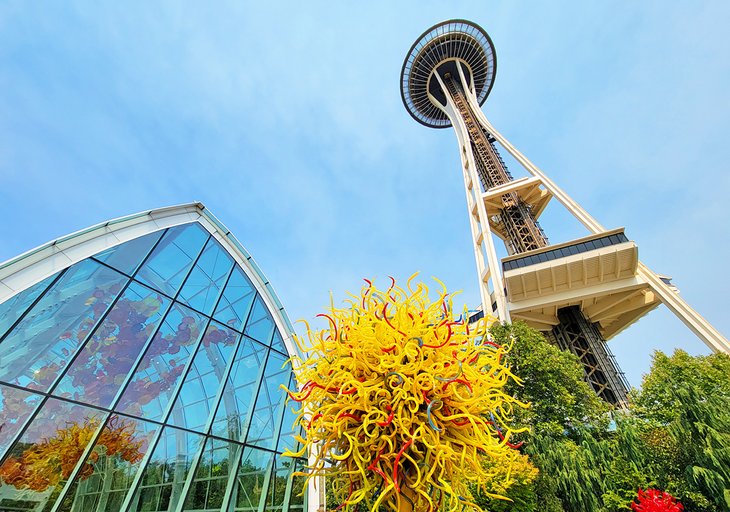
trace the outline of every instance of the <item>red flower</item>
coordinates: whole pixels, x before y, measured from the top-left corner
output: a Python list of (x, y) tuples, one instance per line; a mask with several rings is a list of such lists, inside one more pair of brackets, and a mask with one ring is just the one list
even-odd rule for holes
[(646, 491), (639, 489), (637, 494), (637, 498), (638, 503), (632, 503), (631, 505), (633, 512), (682, 512), (684, 509), (682, 504), (677, 502), (675, 498), (668, 493), (654, 489), (647, 489)]

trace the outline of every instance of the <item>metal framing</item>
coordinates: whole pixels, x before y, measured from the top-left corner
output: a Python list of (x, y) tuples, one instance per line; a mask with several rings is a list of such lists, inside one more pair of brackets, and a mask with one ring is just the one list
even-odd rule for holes
[(277, 326), (282, 334), (288, 353), (297, 354), (297, 348), (291, 337), (294, 329), (281, 303), (271, 285), (253, 258), (230, 231), (200, 202), (195, 202), (155, 209), (107, 221), (47, 243), (0, 264), (0, 303), (46, 278), (78, 262), (119, 244), (158, 230), (190, 222), (199, 222), (229, 253), (242, 268), (273, 315)]
[[(101, 413), (99, 426), (63, 487), (52, 510), (58, 510), (68, 493), (74, 488), (75, 480), (110, 417), (115, 414), (158, 426), (143, 459), (140, 463), (123, 504), (122, 510), (132, 510), (133, 500), (147, 463), (150, 459), (164, 430), (170, 428), (200, 436), (202, 441), (195, 455), (183, 490), (189, 489), (202, 454), (211, 438), (239, 446), (237, 464), (247, 445), (244, 439), (233, 440), (213, 435), (209, 427), (223, 396), (228, 375), (244, 342), (245, 321), (236, 331), (239, 342), (225, 368), (225, 372), (212, 403), (213, 410), (203, 432), (167, 424), (168, 418), (191, 369), (198, 349), (202, 343), (213, 313), (205, 314), (190, 306), (185, 306), (206, 318), (197, 341), (191, 347), (189, 360), (172, 393), (163, 415), (159, 420), (140, 418), (113, 411), (135, 373), (150, 344), (163, 324), (166, 315), (172, 308), (184, 285), (185, 278), (173, 297), (155, 289), (170, 302), (161, 314), (159, 323), (143, 344), (135, 361), (108, 407), (100, 407), (75, 400), (52, 395), (57, 385), (71, 367), (90, 337), (103, 322), (131, 284), (136, 274), (158, 245), (169, 227), (197, 221), (208, 235), (186, 273), (186, 278), (192, 273), (210, 241), (215, 238), (235, 262), (228, 271), (216, 299), (213, 311), (221, 299), (225, 286), (238, 264), (254, 286), (255, 294), (247, 314), (253, 310), (256, 297), (260, 297), (273, 318), (275, 326), (266, 344), (249, 338), (252, 342), (267, 348), (267, 352), (252, 395), (249, 416), (253, 415), (264, 380), (264, 370), (270, 353), (278, 353), (284, 358), (297, 354), (291, 338), (293, 331), (284, 311), (269, 284), (250, 256), (223, 226), (198, 203), (165, 208), (108, 222), (43, 246), (0, 265), (0, 290), (5, 292), (0, 298), (1, 302), (57, 272), (54, 278), (35, 299), (25, 306), (23, 313), (8, 329), (8, 334), (63, 275), (69, 266), (89, 258), (101, 266), (112, 268), (104, 262), (97, 260), (92, 256), (110, 247), (152, 232), (161, 231), (161, 235), (149, 249), (131, 275), (113, 269), (125, 277), (126, 281), (104, 312), (98, 318), (64, 369), (55, 379), (47, 391), (28, 390), (24, 387), (3, 382), (4, 386), (30, 392), (40, 396), (39, 402), (14, 438), (19, 440), (50, 398), (64, 402), (88, 407)], [(281, 401), (275, 412), (273, 431), (273, 449), (250, 446), (263, 452), (275, 453), (285, 414), (285, 409)], [(277, 329), (281, 334), (287, 353), (282, 353), (271, 343)], [(317, 498), (315, 493), (303, 506), (317, 509)], [(237, 485), (237, 465), (231, 467), (231, 485)], [(274, 467), (270, 464), (265, 473), (267, 483)], [(262, 492), (262, 507), (268, 491), (265, 487)], [(176, 509), (182, 511), (184, 495)], [(0, 453), (0, 460), (4, 459), (5, 454)], [(59, 261), (65, 264), (59, 269)]]
[[(510, 185), (512, 178), (501, 159), (494, 143), (498, 141), (532, 177), (531, 185), (543, 187), (548, 197), (554, 197), (593, 234), (606, 233), (605, 229), (539, 169), (519, 152), (490, 124), (481, 108), (493, 84), (496, 59), (493, 45), (485, 31), (473, 23), (463, 20), (451, 20), (433, 26), (420, 36), (408, 52), (401, 73), (401, 93), (404, 105), (413, 118), (426, 126), (438, 128), (454, 126), (459, 146), (483, 310), (495, 314), (501, 321), (511, 321), (510, 304), (506, 296), (502, 265), (496, 254), (494, 235), (504, 240), (510, 255), (543, 248), (549, 243), (529, 205), (521, 199), (521, 187)], [(625, 404), (627, 385), (600, 333), (578, 310), (584, 321), (571, 323), (586, 329), (583, 337), (591, 343), (581, 343), (565, 329), (550, 337), (563, 340), (561, 344), (578, 354), (584, 362), (587, 378), (607, 401), (620, 405)], [(730, 353), (730, 343), (678, 295), (674, 287), (639, 261), (635, 278), (639, 284), (652, 292), (709, 347), (716, 352)], [(486, 201), (494, 202), (497, 197), (501, 198), (501, 207), (496, 215), (487, 213)], [(484, 83), (477, 79), (474, 70), (489, 70)], [(558, 313), (566, 322), (575, 315), (574, 309)], [(470, 58), (464, 58), (466, 47), (472, 47)], [(630, 323), (641, 317), (641, 311)]]
[(612, 404), (619, 405), (627, 405), (627, 398), (624, 393), (629, 389), (628, 383), (619, 368), (605, 341), (594, 324), (588, 321), (578, 307), (574, 306), (561, 309), (558, 313), (560, 323), (547, 333), (547, 338), (564, 350), (568, 350), (577, 356), (584, 367), (586, 379), (599, 397)]
[[(446, 89), (448, 101), (452, 101), (457, 112), (467, 129), (464, 145), (471, 150), (481, 185), (484, 193), (511, 182), (512, 178), (487, 132), (478, 124), (473, 108), (468, 102), (465, 90), (469, 88), (464, 78), (463, 68), (460, 63), (456, 65), (460, 76), (445, 72), (441, 80)], [(572, 333), (579, 328), (584, 328), (586, 332), (577, 331), (576, 337), (570, 338), (571, 342), (562, 344), (564, 349), (568, 349), (579, 357), (584, 367), (586, 380), (591, 383), (598, 394), (610, 403), (619, 406), (627, 405), (628, 386), (615, 364), (610, 364), (612, 358), (600, 356), (609, 350), (597, 329), (585, 320), (571, 323), (569, 328), (563, 325), (565, 333)], [(501, 199), (502, 205), (497, 216), (493, 217), (489, 223), (492, 229), (499, 230), (510, 256), (546, 247), (549, 243), (529, 206), (523, 202), (518, 192), (512, 191), (502, 195)], [(561, 314), (561, 322), (569, 317)], [(572, 315), (583, 316), (579, 310)], [(591, 343), (579, 343), (588, 339)]]

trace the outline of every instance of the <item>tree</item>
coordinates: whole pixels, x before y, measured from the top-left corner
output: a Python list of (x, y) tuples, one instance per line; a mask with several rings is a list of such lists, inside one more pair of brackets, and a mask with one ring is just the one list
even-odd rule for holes
[(610, 406), (598, 398), (584, 378), (584, 371), (577, 357), (548, 343), (540, 332), (530, 328), (521, 321), (514, 324), (495, 324), (489, 329), (494, 342), (512, 347), (505, 360), (512, 372), (520, 377), (522, 383), (508, 382), (506, 389), (519, 400), (532, 404), (529, 408), (515, 411), (516, 422), (530, 427), (533, 434), (561, 438), (575, 433), (577, 428), (589, 424), (601, 429), (607, 428)]
[(682, 389), (692, 389), (699, 400), (705, 400), (712, 396), (720, 400), (730, 400), (730, 356), (723, 354), (715, 354), (704, 356), (691, 356), (683, 350), (676, 350), (671, 357), (659, 351), (654, 353), (651, 371), (644, 377), (641, 390), (632, 392), (632, 410), (638, 417), (665, 425), (678, 418), (683, 408), (682, 398), (678, 392)]
[[(628, 418), (614, 415), (614, 428), (610, 429), (612, 407), (600, 400), (585, 381), (583, 368), (575, 356), (548, 343), (540, 333), (519, 322), (512, 325), (494, 325), (490, 331), (495, 342), (511, 347), (507, 359), (510, 369), (522, 379), (522, 384), (508, 383), (508, 389), (518, 400), (530, 403), (530, 409), (516, 411), (517, 428), (524, 425), (531, 427), (529, 433), (522, 435), (525, 443), (522, 449), (541, 473), (530, 485), (534, 496), (534, 508), (524, 510), (557, 511), (594, 511), (599, 512), (628, 509), (638, 486), (650, 483), (643, 470), (645, 466), (645, 445), (637, 424)], [(488, 509), (499, 510), (500, 503), (492, 501)], [(505, 495), (512, 497), (509, 491)]]
[[(511, 467), (491, 461), (486, 461), (485, 466), (495, 476), (485, 490), (490, 494), (474, 489), (475, 501), (481, 508), (490, 512), (530, 512), (537, 509), (537, 496), (534, 486), (534, 482), (538, 475), (538, 470), (530, 461), (527, 455), (515, 451), (510, 453), (512, 460)], [(505, 496), (508, 500), (491, 498), (489, 495)]]
[(632, 404), (635, 416), (643, 421), (647, 429), (646, 440), (651, 449), (656, 448), (660, 455), (652, 457), (652, 471), (660, 486), (680, 498), (688, 511), (730, 510), (730, 356), (719, 354), (694, 357), (678, 349), (671, 357), (659, 352), (655, 353), (651, 372), (645, 377), (641, 391), (634, 393)]

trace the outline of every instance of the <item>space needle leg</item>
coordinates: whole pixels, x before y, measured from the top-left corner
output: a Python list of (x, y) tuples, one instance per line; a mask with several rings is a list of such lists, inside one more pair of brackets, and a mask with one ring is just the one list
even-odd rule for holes
[[(477, 172), (477, 166), (468, 135), (468, 130), (446, 86), (437, 72), (434, 76), (438, 80), (447, 100), (447, 106), (440, 106), (450, 119), (455, 130), (459, 144), (463, 170), (465, 174), (465, 184), (467, 199), (473, 226), (472, 233), (477, 261), (477, 267), (479, 274), (483, 310), (485, 314), (495, 313), (501, 322), (511, 322), (502, 274), (501, 263), (497, 255), (496, 248), (485, 205), (481, 197), (480, 181)], [(491, 281), (493, 290), (490, 295), (489, 284)], [(434, 98), (435, 104), (440, 105)], [(496, 307), (491, 307), (494, 302)], [(484, 245), (484, 251), (480, 248)]]
[[(730, 344), (726, 338), (695, 310), (670, 286), (644, 264), (639, 261), (638, 266), (638, 275), (657, 295), (666, 306), (696, 335), (714, 352), (730, 354)], [(478, 119), (486, 130), (533, 176), (538, 177), (546, 189), (580, 222), (590, 231), (595, 234), (605, 231), (604, 227), (599, 223), (583, 208), (551, 180), (536, 166), (519, 151), (503, 136), (492, 125), (478, 106), (472, 91), (469, 91), (468, 98)]]

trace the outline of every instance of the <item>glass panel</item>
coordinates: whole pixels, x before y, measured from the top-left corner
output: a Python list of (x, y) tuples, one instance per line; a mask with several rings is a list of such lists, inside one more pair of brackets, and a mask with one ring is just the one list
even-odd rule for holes
[[(306, 483), (306, 477), (303, 475), (298, 475), (294, 474), (292, 477), (292, 481), (290, 493), (289, 512), (300, 511), (305, 511), (305, 497), (304, 495)], [(301, 473), (306, 472), (306, 462), (300, 459), (296, 460), (294, 469), (295, 473)]]
[(165, 427), (158, 443), (145, 469), (131, 506), (130, 510), (149, 512), (174, 510), (179, 503), (186, 479), (195, 455), (202, 447), (205, 437), (170, 427)]
[(56, 277), (58, 273), (49, 277), (22, 291), (11, 297), (0, 305), (0, 336), (1, 338), (12, 325), (25, 311), (30, 305), (46, 288)]
[(121, 289), (128, 279), (117, 272), (91, 260), (85, 260), (67, 269), (66, 273), (44, 295), (41, 299), (0, 345), (0, 380), (43, 391), (47, 391)]
[(128, 275), (132, 275), (164, 232), (164, 230), (160, 230), (128, 241), (108, 249), (94, 256), (94, 258), (107, 264)]
[(18, 504), (28, 510), (41, 511), (50, 510), (86, 448), (100, 427), (106, 413), (75, 404), (49, 398), (23, 435), (12, 447), (7, 458), (0, 468), (0, 477), (4, 483), (2, 490), (4, 499), (14, 500)]
[(168, 229), (158, 245), (145, 263), (138, 272), (135, 278), (171, 296), (178, 290), (208, 237), (208, 233), (196, 222)]
[(245, 322), (255, 295), (255, 289), (249, 280), (238, 266), (236, 266), (225, 288), (220, 301), (215, 311), (214, 317), (221, 322), (235, 329), (240, 331), (244, 322)]
[(231, 359), (239, 335), (234, 331), (212, 321), (198, 349), (189, 372), (174, 405), (168, 422), (175, 425), (193, 430), (202, 432), (216, 404), (215, 400), (220, 384), (226, 376), (227, 362)]
[(0, 385), (0, 461), (7, 448), (11, 445), (15, 436), (20, 430), (26, 421), (35, 410), (41, 401), (42, 397), (38, 395), (14, 388)]
[(269, 471), (272, 463), (273, 453), (246, 447), (238, 472), (234, 500), (236, 506), (235, 510), (248, 512), (257, 511), (261, 496), (265, 478), (265, 474)]
[(274, 334), (271, 345), (274, 349), (279, 351), (285, 354), (288, 354), (288, 351), (285, 346), (282, 338), (280, 333), (278, 329), (275, 329)]
[(142, 359), (131, 381), (115, 409), (125, 413), (151, 420), (160, 421), (196, 344), (201, 336), (207, 322), (206, 318), (184, 306), (174, 303)]
[(200, 511), (218, 511), (222, 507), (231, 472), (238, 464), (240, 453), (243, 447), (237, 444), (209, 438), (197, 468), (194, 479), (185, 500), (184, 509)]
[(286, 396), (279, 387), (289, 382), (290, 370), (289, 365), (282, 369), (287, 359), (278, 353), (271, 351), (268, 358), (262, 384), (259, 391), (246, 443), (264, 448), (273, 449), (276, 443), (274, 437), (275, 430), (281, 420), (280, 407)]
[(145, 343), (155, 331), (170, 301), (159, 293), (137, 283), (133, 282), (125, 291), (101, 324), (97, 328), (53, 393), (58, 396), (63, 396), (101, 407), (109, 407), (111, 403), (132, 367)]
[(274, 327), (274, 323), (266, 306), (261, 297), (257, 294), (253, 308), (245, 328), (244, 333), (262, 343), (269, 344)]
[(101, 261), (114, 268), (126, 274), (131, 276), (160, 238), (165, 231), (163, 228), (162, 230), (147, 234), (120, 244), (94, 255), (94, 259)]
[(265, 361), (267, 349), (262, 345), (244, 336), (234, 362), (219, 405), (211, 431), (215, 435), (239, 441), (244, 441), (248, 425), (248, 419), (259, 384), (258, 378)]
[[(296, 452), (301, 448), (300, 443), (294, 438), (295, 434), (301, 435), (301, 428), (295, 424), (298, 416), (292, 410), (298, 409), (300, 405), (293, 400), (289, 400), (285, 406), (284, 417), (278, 441), (277, 452), (283, 452), (287, 450), (292, 452)], [(292, 389), (296, 387), (296, 382), (293, 374), (290, 374), (288, 388)]]
[(205, 314), (210, 316), (233, 263), (231, 258), (215, 239), (211, 237), (208, 242), (201, 256), (186, 281), (179, 295), (179, 299), (191, 307)]
[(287, 488), (287, 484), (293, 469), (293, 459), (288, 460), (277, 457), (274, 460), (274, 467), (272, 470), (272, 474), (267, 493), (265, 511), (281, 511)]
[(93, 449), (59, 509), (60, 511), (97, 512), (119, 512), (142, 460), (149, 447), (150, 442), (158, 426), (141, 420), (112, 415), (102, 431)]

